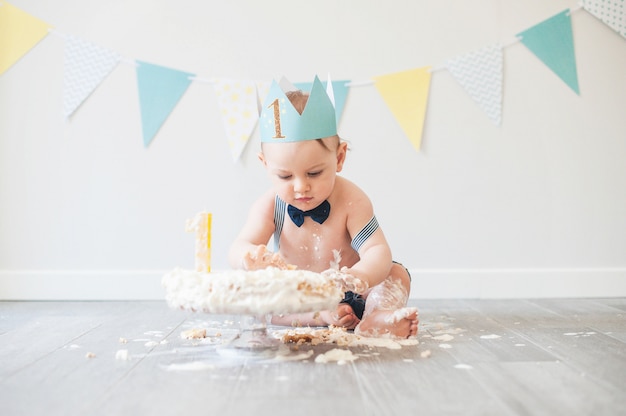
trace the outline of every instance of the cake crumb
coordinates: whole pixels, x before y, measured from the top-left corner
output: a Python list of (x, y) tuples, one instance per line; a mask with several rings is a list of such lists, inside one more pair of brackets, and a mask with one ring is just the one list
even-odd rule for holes
[(293, 343), (299, 345), (305, 343), (311, 343), (315, 338), (313, 334), (307, 333), (286, 333), (282, 338), (283, 343), (289, 344)]
[(119, 343), (124, 344), (125, 344), (129, 341), (126, 338), (122, 337), (119, 338)]
[(97, 357), (96, 356), (96, 354), (92, 352), (88, 352), (85, 357), (89, 359)]
[(206, 329), (192, 328), (194, 329), (186, 330), (182, 332), (181, 333), (181, 338), (186, 339), (195, 339), (206, 338)]
[(431, 350), (425, 350), (420, 353), (421, 358), (429, 358), (431, 355)]

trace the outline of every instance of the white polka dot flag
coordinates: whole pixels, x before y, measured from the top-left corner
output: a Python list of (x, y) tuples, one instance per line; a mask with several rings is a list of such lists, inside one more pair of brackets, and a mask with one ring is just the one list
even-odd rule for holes
[(626, 38), (626, 0), (583, 0), (582, 3), (583, 8), (617, 32), (623, 37)]
[(67, 35), (65, 39), (65, 57), (63, 82), (64, 86), (63, 93), (63, 110), (66, 118), (70, 117), (87, 97), (92, 93), (117, 65), (122, 57), (118, 53), (109, 50), (75, 36)]
[(214, 89), (217, 96), (220, 113), (226, 134), (229, 147), (234, 161), (239, 159), (248, 141), (254, 130), (259, 118), (259, 105), (257, 95), (257, 89), (255, 81), (243, 80), (221, 79), (214, 79)]
[(259, 115), (261, 112), (261, 107), (265, 101), (266, 98), (269, 93), (269, 90), (271, 86), (271, 82), (269, 81), (258, 81), (256, 82), (257, 90), (258, 105)]
[(467, 53), (448, 60), (445, 64), (446, 68), (457, 81), (488, 116), (497, 127), (501, 124), (502, 104), (503, 60), (503, 55), (501, 46), (497, 44), (484, 47), (478, 50)]

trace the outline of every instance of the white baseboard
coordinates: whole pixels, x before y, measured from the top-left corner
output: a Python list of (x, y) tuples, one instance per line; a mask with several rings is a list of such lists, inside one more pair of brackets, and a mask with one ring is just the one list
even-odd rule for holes
[(411, 270), (413, 280), (411, 298), (460, 298), (483, 299), (532, 298), (588, 298), (611, 297), (626, 297), (626, 266), (617, 268), (528, 268), (486, 269), (419, 269)]
[[(410, 269), (413, 279), (410, 297), (416, 299), (449, 299), (552, 298), (613, 297), (626, 297), (626, 267), (621, 268), (531, 268), (509, 269)], [(162, 277), (167, 271), (151, 270), (128, 270), (98, 271), (88, 270), (54, 271), (0, 270), (0, 300), (157, 300), (165, 298), (160, 282)]]
[(153, 270), (87, 270), (29, 271), (24, 270), (10, 271), (0, 271), (0, 300), (147, 300), (164, 299), (165, 294), (160, 283), (162, 277), (167, 271)]

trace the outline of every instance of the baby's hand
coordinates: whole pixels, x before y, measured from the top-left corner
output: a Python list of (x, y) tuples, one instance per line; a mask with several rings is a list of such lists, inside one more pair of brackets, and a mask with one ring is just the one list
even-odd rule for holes
[(242, 263), (245, 270), (255, 270), (264, 269), (268, 267), (274, 267), (285, 270), (295, 269), (297, 267), (286, 263), (279, 254), (269, 251), (265, 245), (259, 245), (254, 253), (249, 251), (245, 256)]
[(361, 293), (365, 292), (368, 288), (368, 283), (346, 272), (347, 268), (345, 267), (340, 270), (334, 269), (329, 269), (322, 272), (323, 275), (329, 278), (336, 283), (337, 287), (339, 287), (343, 292), (350, 291), (357, 293)]

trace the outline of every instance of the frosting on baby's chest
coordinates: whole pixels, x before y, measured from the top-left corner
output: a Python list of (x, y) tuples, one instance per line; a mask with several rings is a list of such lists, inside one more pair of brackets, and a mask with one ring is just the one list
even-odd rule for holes
[(331, 263), (335, 258), (334, 250), (344, 253), (348, 250), (352, 251), (349, 235), (345, 232), (338, 232), (336, 227), (331, 227), (325, 224), (317, 224), (310, 220), (305, 222), (302, 226), (298, 228), (291, 224), (285, 226), (281, 238), (281, 244), (280, 248), (281, 254), (288, 262), (295, 264), (300, 268), (304, 268), (314, 270), (325, 270), (329, 268)]

